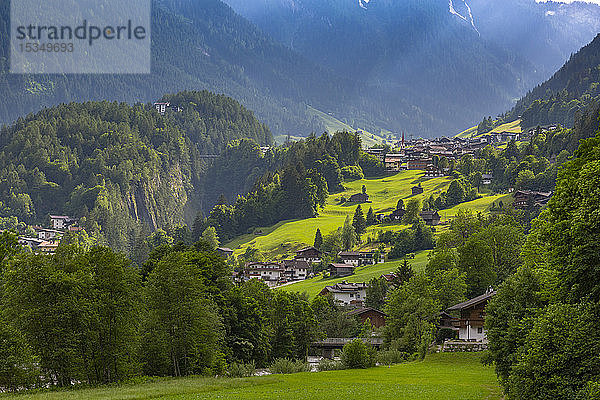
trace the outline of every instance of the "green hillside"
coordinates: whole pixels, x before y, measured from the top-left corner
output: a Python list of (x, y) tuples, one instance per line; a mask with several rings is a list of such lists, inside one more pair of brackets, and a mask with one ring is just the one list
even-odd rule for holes
[[(340, 204), (339, 199), (343, 196), (347, 198), (351, 195), (361, 191), (362, 185), (366, 187), (372, 203), (361, 204), (365, 214), (369, 207), (373, 207), (374, 213), (391, 213), (396, 206), (399, 199), (406, 199), (412, 197), (411, 188), (421, 182), (424, 193), (415, 197), (422, 199), (446, 190), (452, 179), (447, 177), (428, 179), (423, 179), (424, 171), (404, 171), (392, 176), (373, 179), (366, 179), (345, 183), (346, 191), (329, 196), (325, 207), (316, 218), (298, 220), (284, 221), (270, 227), (264, 227), (256, 229), (253, 234), (245, 234), (224, 245), (235, 250), (236, 255), (243, 253), (247, 247), (255, 247), (269, 257), (283, 257), (291, 254), (300, 247), (313, 244), (315, 232), (318, 227), (324, 236), (343, 225), (346, 216), (354, 213), (357, 204)], [(472, 202), (467, 202), (448, 210), (439, 211), (443, 221), (455, 215), (459, 208), (467, 208), (485, 212), (492, 203), (502, 199), (506, 195), (494, 195), (481, 198)], [(381, 224), (368, 228), (366, 235), (372, 235), (381, 230), (399, 230), (407, 227), (399, 224)]]
[[(377, 391), (377, 398), (382, 400), (391, 399), (415, 400), (419, 399), (436, 400), (458, 399), (465, 400), (497, 400), (501, 398), (501, 392), (492, 367), (483, 366), (480, 360), (481, 355), (472, 353), (442, 353), (429, 355), (423, 362), (418, 361), (387, 367), (380, 367), (361, 370), (348, 370), (314, 373), (305, 373), (289, 375), (275, 375), (238, 379), (199, 377), (155, 379), (142, 383), (79, 390), (32, 393), (26, 397), (33, 400), (124, 399), (134, 400), (151, 398), (160, 399), (262, 399), (273, 398), (294, 400), (307, 399), (369, 399)], [(23, 395), (0, 395), (1, 399), (23, 399)]]
[(385, 131), (378, 135), (366, 131), (362, 129), (357, 129), (339, 120), (327, 113), (318, 110), (308, 105), (308, 114), (318, 120), (324, 125), (327, 132), (332, 133), (342, 131), (354, 132), (358, 131), (362, 141), (363, 147), (367, 148), (381, 144), (390, 144), (394, 143), (380, 135), (391, 132)]
[(476, 126), (468, 129), (455, 136), (463, 139), (472, 138), (481, 136), (492, 133), (500, 133), (504, 132), (517, 133), (522, 133), (521, 120), (516, 120), (511, 122), (500, 125), (488, 132), (479, 134)]

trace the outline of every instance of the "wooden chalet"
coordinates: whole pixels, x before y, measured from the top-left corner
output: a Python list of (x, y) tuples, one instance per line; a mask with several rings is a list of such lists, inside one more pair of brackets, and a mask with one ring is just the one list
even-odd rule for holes
[(387, 314), (381, 311), (370, 307), (365, 308), (361, 308), (348, 312), (347, 315), (351, 317), (356, 317), (363, 325), (368, 319), (373, 328), (379, 328), (385, 326)]
[(446, 311), (447, 313), (458, 312), (460, 317), (451, 321), (453, 326), (458, 328), (458, 335), (460, 340), (481, 342), (486, 340), (486, 336), (484, 327), (485, 319), (485, 308), (489, 301), (497, 292), (490, 289), (486, 293), (482, 295), (450, 307)]
[(335, 277), (344, 277), (349, 276), (354, 274), (354, 270), (356, 266), (350, 264), (334, 263), (330, 263), (328, 269), (329, 267), (330, 276)]
[(425, 221), (426, 224), (430, 226), (435, 226), (440, 224), (441, 218), (438, 212), (436, 211), (422, 211), (420, 214), (421, 218)]
[(322, 252), (316, 248), (311, 246), (312, 247), (307, 247), (300, 250), (296, 251), (295, 259), (298, 260), (305, 261), (309, 263), (321, 263), (321, 258)]
[(348, 200), (349, 202), (360, 203), (364, 203), (369, 201), (369, 195), (364, 193), (356, 193), (358, 194), (353, 194)]

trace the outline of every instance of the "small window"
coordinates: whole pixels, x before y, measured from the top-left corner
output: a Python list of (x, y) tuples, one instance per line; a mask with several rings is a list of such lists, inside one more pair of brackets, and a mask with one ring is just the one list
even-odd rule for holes
[(477, 332), (478, 334), (482, 334), (483, 333), (483, 329), (484, 328), (481, 327), (477, 328)]
[(349, 296), (352, 298), (353, 296), (354, 298), (354, 294), (351, 293)]

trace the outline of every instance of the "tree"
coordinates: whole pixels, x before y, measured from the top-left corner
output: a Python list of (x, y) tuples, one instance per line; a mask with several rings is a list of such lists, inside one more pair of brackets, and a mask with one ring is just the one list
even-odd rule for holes
[(422, 207), (421, 202), (418, 198), (412, 198), (407, 201), (406, 207), (406, 212), (403, 218), (403, 222), (406, 224), (413, 224), (419, 219), (419, 215)]
[(367, 212), (366, 221), (367, 226), (375, 225), (377, 221), (373, 210), (371, 206)]
[(370, 357), (369, 352), (365, 343), (360, 339), (355, 339), (343, 346), (341, 358), (342, 363), (346, 368), (353, 369), (367, 368), (372, 366), (373, 362)]
[(315, 234), (314, 243), (314, 247), (320, 250), (323, 244), (323, 238), (321, 232), (319, 228), (318, 227)]
[(382, 310), (385, 304), (385, 300), (388, 288), (387, 281), (383, 278), (372, 278), (366, 289), (366, 297), (365, 306), (374, 308), (378, 310)]
[(357, 237), (355, 229), (352, 224), (352, 220), (351, 220), (349, 215), (348, 215), (343, 226), (341, 233), (341, 237), (342, 245), (344, 250), (348, 250), (352, 248), (356, 245), (357, 241)]
[(39, 371), (36, 365), (38, 361), (23, 335), (15, 329), (0, 315), (0, 387), (10, 391), (14, 391), (25, 388), (29, 388), (39, 381)]
[(447, 191), (446, 198), (446, 206), (453, 206), (459, 204), (463, 202), (465, 198), (465, 190), (462, 184), (457, 180), (453, 180), (450, 185)]
[(405, 208), (404, 202), (403, 199), (399, 199), (397, 203), (396, 208), (398, 210), (404, 210)]
[(362, 209), (360, 205), (358, 205), (355, 211), (352, 224), (355, 230), (356, 234), (358, 238), (365, 232), (366, 228), (366, 223), (364, 215)]
[(143, 336), (143, 353), (144, 369), (147, 374), (181, 376), (204, 373), (215, 365), (217, 358), (218, 343), (222, 340), (223, 328), (214, 304), (209, 298), (201, 270), (201, 256), (192, 252), (171, 252), (161, 259), (149, 275), (146, 290), (147, 311), (145, 317)]
[(388, 317), (386, 322), (385, 333), (387, 340), (392, 342), (397, 349), (411, 353), (419, 352), (423, 359), (427, 350), (433, 340), (435, 328), (430, 318), (435, 315), (441, 310), (441, 306), (434, 298), (434, 291), (427, 277), (423, 274), (416, 274), (409, 281), (388, 293), (388, 302), (385, 308)]
[(212, 248), (212, 249), (216, 249), (219, 245), (219, 239), (215, 228), (211, 226), (207, 227), (202, 233), (201, 238), (205, 240)]

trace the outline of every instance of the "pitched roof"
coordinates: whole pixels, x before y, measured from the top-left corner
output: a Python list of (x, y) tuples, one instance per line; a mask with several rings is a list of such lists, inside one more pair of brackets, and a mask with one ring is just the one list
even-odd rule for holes
[(489, 291), (484, 294), (474, 298), (461, 303), (455, 305), (448, 308), (446, 311), (452, 311), (461, 310), (472, 307), (488, 300), (497, 293), (494, 291)]
[(384, 316), (387, 316), (387, 314), (382, 311), (369, 307), (364, 307), (366, 308), (361, 308), (348, 312), (347, 315), (352, 316), (356, 315), (360, 315), (369, 312), (374, 312), (380, 314)]
[(335, 268), (357, 268), (354, 265), (341, 263), (333, 263), (329, 264), (330, 268), (332, 266)]

